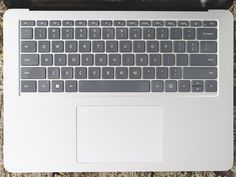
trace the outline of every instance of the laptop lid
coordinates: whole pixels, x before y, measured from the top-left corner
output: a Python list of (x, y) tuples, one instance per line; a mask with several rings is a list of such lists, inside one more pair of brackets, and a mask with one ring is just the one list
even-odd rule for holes
[(8, 8), (25, 8), (43, 10), (197, 10), (218, 9), (228, 9), (233, 2), (233, 0), (4, 0)]

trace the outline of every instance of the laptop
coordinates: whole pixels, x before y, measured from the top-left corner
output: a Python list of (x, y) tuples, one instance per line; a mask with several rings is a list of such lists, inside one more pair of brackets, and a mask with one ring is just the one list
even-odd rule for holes
[(230, 169), (233, 163), (233, 16), (227, 9), (232, 4), (232, 0), (122, 0), (22, 0), (4, 0), (10, 9), (4, 15), (4, 165), (7, 170), (13, 172), (93, 172), (116, 171), (223, 171)]

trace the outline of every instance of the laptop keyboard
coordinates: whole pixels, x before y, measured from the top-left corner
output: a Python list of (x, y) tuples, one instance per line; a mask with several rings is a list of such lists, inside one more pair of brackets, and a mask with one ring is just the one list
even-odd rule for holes
[(20, 78), (21, 92), (217, 92), (217, 52), (218, 26), (217, 21), (154, 21), (144, 20), (140, 21), (132, 20), (115, 20), (111, 21), (107, 20), (83, 20), (79, 21), (69, 20), (41, 20), (37, 21), (31, 20), (22, 20), (20, 23)]

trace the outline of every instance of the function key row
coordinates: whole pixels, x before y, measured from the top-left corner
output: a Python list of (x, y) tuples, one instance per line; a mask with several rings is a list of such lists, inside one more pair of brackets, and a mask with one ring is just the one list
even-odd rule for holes
[(109, 20), (82, 20), (55, 20), (49, 20), (51, 21), (45, 20), (40, 20), (36, 21), (32, 20), (25, 20), (21, 21), (21, 26), (62, 26), (88, 26), (116, 26), (174, 26), (187, 27), (185, 26), (199, 27), (203, 26), (204, 27), (216, 27), (218, 23), (214, 20), (204, 21), (185, 21), (187, 20), (179, 21), (169, 20), (165, 21), (159, 20), (152, 20), (154, 21), (148, 20), (143, 20), (139, 21), (135, 20), (126, 20), (128, 21), (122, 20), (113, 20), (115, 21)]

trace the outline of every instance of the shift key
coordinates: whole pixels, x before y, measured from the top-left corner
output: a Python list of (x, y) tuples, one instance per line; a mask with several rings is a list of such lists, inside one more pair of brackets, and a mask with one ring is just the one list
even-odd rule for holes
[(216, 79), (217, 77), (217, 68), (215, 67), (184, 67), (183, 70), (183, 78), (186, 79)]
[(22, 67), (21, 70), (21, 78), (24, 79), (45, 79), (46, 77), (46, 68), (44, 67)]

